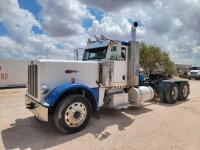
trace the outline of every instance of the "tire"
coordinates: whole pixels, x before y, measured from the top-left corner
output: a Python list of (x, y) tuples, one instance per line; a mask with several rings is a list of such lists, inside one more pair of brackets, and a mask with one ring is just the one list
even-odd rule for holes
[(186, 100), (189, 94), (189, 87), (188, 83), (184, 83), (180, 85), (179, 96), (179, 100), (182, 101)]
[(56, 126), (58, 129), (59, 130), (64, 133), (74, 133), (79, 131), (83, 129), (88, 123), (90, 119), (92, 110), (91, 107), (89, 100), (81, 95), (72, 95), (62, 99), (62, 101), (58, 104), (54, 113), (54, 122)]
[(168, 93), (167, 91), (165, 95), (166, 101), (167, 103), (172, 104), (176, 103), (178, 99), (179, 92), (178, 85), (176, 84), (172, 84), (170, 89)]
[(166, 102), (165, 93), (164, 92), (160, 92), (159, 94), (160, 102), (165, 103)]

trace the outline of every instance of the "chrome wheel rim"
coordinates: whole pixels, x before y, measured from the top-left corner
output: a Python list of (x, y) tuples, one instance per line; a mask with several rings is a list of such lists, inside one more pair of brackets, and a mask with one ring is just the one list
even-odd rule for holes
[(86, 108), (84, 104), (80, 102), (76, 102), (76, 103), (71, 104), (67, 109), (65, 113), (65, 121), (68, 126), (72, 127), (76, 127), (81, 125), (84, 121), (86, 117), (87, 113), (87, 112)]
[(172, 93), (172, 98), (173, 100), (177, 99), (178, 95), (178, 91), (177, 87), (173, 87), (172, 91), (171, 95)]
[(183, 91), (183, 96), (186, 97), (187, 97), (188, 93), (188, 88), (185, 84), (184, 86), (183, 89), (182, 93)]

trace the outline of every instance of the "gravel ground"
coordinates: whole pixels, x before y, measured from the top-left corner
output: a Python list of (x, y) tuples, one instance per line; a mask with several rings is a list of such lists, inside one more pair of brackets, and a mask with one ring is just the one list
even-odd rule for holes
[(62, 150), (69, 149), (67, 150), (86, 149), (103, 149), (107, 150), (112, 149), (143, 150), (167, 150), (171, 149), (186, 150), (199, 150), (200, 148), (200, 80), (190, 80), (191, 89), (191, 93), (188, 100), (183, 102), (179, 102), (173, 105), (163, 104), (155, 100), (144, 104), (144, 107), (140, 108), (132, 108), (119, 110), (107, 109), (102, 109), (100, 115), (100, 120), (93, 118), (90, 121), (88, 125), (83, 131), (70, 135), (65, 135), (57, 131), (53, 124), (42, 123), (37, 121), (30, 112), (25, 109), (24, 98), (25, 89), (14, 89), (0, 90), (0, 128), (1, 132), (0, 141), (0, 149), (31, 149), (35, 150), (46, 149), (53, 149)]

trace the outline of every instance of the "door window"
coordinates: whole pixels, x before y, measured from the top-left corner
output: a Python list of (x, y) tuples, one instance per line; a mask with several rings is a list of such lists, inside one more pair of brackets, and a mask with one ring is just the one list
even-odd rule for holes
[(124, 62), (126, 59), (126, 49), (127, 48), (123, 47), (121, 49), (121, 58)]
[(113, 46), (111, 49), (110, 60), (116, 60), (117, 58), (116, 46)]

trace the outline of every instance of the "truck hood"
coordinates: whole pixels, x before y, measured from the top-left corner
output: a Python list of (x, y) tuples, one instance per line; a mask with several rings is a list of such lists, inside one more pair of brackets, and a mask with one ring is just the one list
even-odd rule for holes
[(83, 63), (86, 64), (98, 64), (98, 61), (82, 61), (68, 60), (62, 60), (48, 59), (37, 59), (32, 61), (35, 61), (33, 62), (47, 63), (70, 63), (83, 64)]
[(71, 82), (83, 84), (89, 87), (89, 88), (93, 88), (98, 87), (97, 83), (95, 82), (99, 80), (99, 63), (94, 61), (83, 61), (63, 60), (58, 60), (42, 59), (39, 59), (31, 61), (32, 64), (36, 64), (38, 68), (38, 84), (40, 87), (44, 85), (48, 86), (51, 90), (52, 89), (64, 83), (73, 83)]

